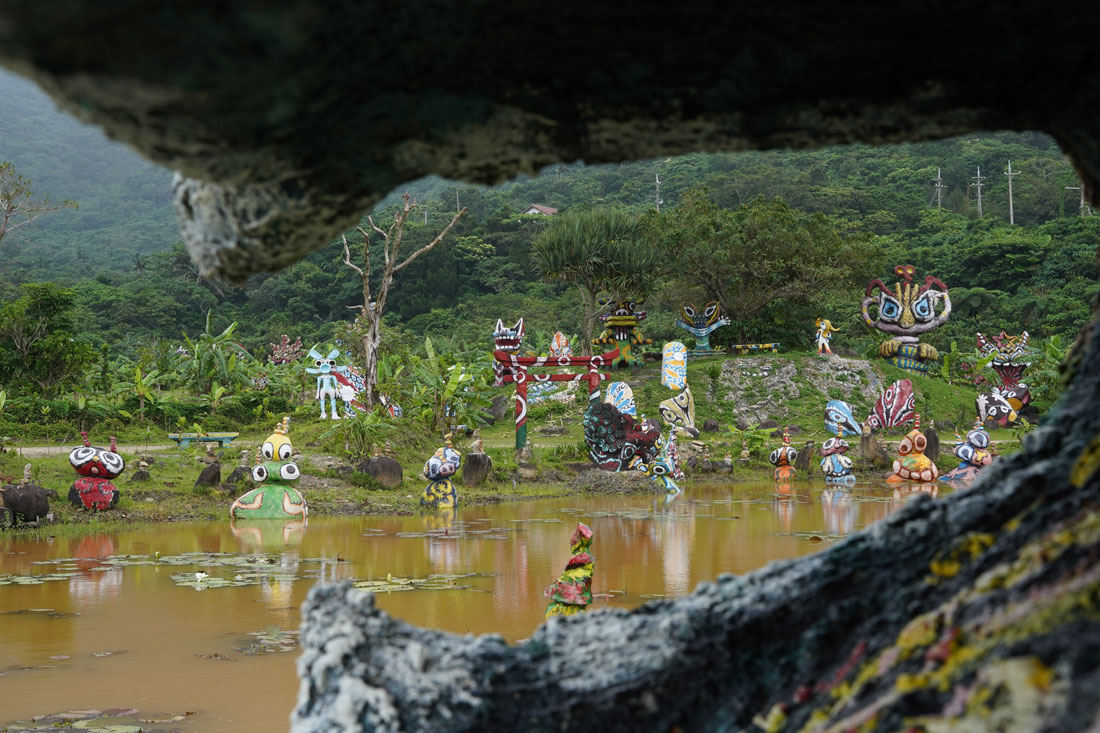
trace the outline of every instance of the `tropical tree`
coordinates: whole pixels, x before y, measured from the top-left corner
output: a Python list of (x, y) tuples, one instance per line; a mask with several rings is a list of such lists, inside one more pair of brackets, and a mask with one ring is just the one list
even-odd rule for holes
[(370, 255), (371, 233), (362, 227), (355, 227), (363, 238), (363, 263), (361, 267), (352, 262), (347, 238), (343, 234), (344, 264), (356, 272), (361, 280), (362, 305), (356, 306), (360, 311), (357, 320), (365, 363), (365, 394), (363, 398), (368, 406), (374, 406), (377, 401), (377, 372), (378, 354), (382, 339), (382, 319), (385, 313), (387, 300), (396, 275), (422, 255), (439, 245), (466, 211), (465, 207), (458, 211), (444, 229), (429, 242), (401, 261), (399, 257), (405, 234), (405, 225), (416, 204), (409, 194), (402, 194), (402, 207), (394, 214), (393, 222), (384, 230), (375, 224), (372, 217), (368, 216), (368, 223), (373, 231), (382, 237), (383, 260), (380, 282), (376, 297), (372, 297), (372, 265)]
[(0, 162), (0, 245), (6, 235), (32, 223), (46, 213), (65, 208), (77, 208), (78, 204), (73, 201), (65, 200), (57, 204), (52, 204), (47, 197), (40, 200), (35, 200), (30, 185), (30, 181), (16, 172), (13, 164), (9, 162)]
[(544, 278), (570, 283), (576, 288), (583, 308), (582, 335), (582, 353), (590, 356), (598, 311), (597, 296), (604, 291), (611, 291), (614, 296), (633, 298), (644, 296), (651, 287), (657, 260), (656, 250), (639, 237), (638, 221), (620, 209), (591, 209), (555, 216), (547, 228), (536, 237), (533, 248), (537, 267)]
[(0, 385), (39, 393), (45, 396), (54, 396), (60, 389), (73, 385), (97, 357), (96, 350), (81, 337), (77, 327), (75, 309), (77, 292), (51, 283), (23, 284), (20, 297), (0, 308)]
[(211, 331), (211, 312), (207, 312), (205, 331), (193, 340), (185, 333), (184, 337), (187, 353), (180, 356), (177, 369), (185, 387), (196, 395), (210, 394), (213, 385), (218, 384), (229, 387), (243, 383), (247, 378), (246, 371), (240, 366), (239, 359), (249, 357), (240, 346), (231, 340), (237, 325), (235, 321), (218, 334)]
[(758, 197), (732, 211), (719, 208), (701, 188), (687, 192), (675, 207), (659, 214), (647, 214), (646, 229), (652, 244), (664, 254), (663, 273), (670, 290), (680, 295), (699, 290), (706, 299), (717, 300), (725, 312), (743, 325), (776, 301), (800, 305), (818, 302), (824, 293), (853, 287), (878, 269), (879, 247), (860, 234), (842, 235), (836, 222), (823, 214), (806, 214), (793, 209), (783, 199)]

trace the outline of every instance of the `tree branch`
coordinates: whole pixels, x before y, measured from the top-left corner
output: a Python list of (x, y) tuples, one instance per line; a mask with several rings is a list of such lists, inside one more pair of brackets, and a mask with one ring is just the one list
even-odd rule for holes
[(452, 219), (450, 223), (429, 243), (409, 256), (404, 262), (394, 268), (392, 272), (396, 273), (403, 269), (421, 255), (430, 250), (441, 242), (446, 234), (452, 229), (462, 215), (468, 210), (464, 206)]

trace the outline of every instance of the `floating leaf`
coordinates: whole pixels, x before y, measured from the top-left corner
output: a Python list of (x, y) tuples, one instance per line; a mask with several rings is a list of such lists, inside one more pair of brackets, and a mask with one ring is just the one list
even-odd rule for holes
[(464, 574), (433, 574), (423, 578), (406, 578), (389, 576), (384, 580), (362, 580), (352, 583), (357, 588), (377, 593), (385, 593), (416, 590), (460, 590), (471, 589), (471, 586), (457, 583), (460, 580), (479, 577), (492, 577), (494, 573), (468, 573)]

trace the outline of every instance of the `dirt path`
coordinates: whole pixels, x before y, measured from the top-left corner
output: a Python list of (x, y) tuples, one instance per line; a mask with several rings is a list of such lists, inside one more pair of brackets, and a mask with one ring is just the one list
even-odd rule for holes
[[(30, 457), (38, 457), (52, 455), (66, 455), (76, 446), (8, 446), (8, 451)], [(128, 453), (159, 452), (178, 449), (178, 445), (174, 444), (126, 445), (116, 446), (119, 452)]]

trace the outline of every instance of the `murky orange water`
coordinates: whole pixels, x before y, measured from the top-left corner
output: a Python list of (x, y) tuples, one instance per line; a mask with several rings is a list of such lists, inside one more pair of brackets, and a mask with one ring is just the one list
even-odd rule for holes
[[(379, 595), (378, 605), (408, 622), (463, 633), (498, 632), (511, 641), (526, 638), (542, 620), (546, 603), (541, 590), (559, 575), (568, 556), (568, 540), (578, 520), (594, 528), (595, 592), (601, 595), (594, 607), (634, 607), (654, 596), (679, 596), (723, 572), (744, 573), (774, 560), (813, 553), (834, 539), (882, 518), (905, 502), (907, 496), (885, 487), (823, 492), (820, 480), (778, 493), (771, 483), (694, 487), (670, 503), (647, 496), (575, 498), (459, 508), (455, 519), (408, 517), (311, 518), (305, 530), (275, 526), (232, 530), (228, 521), (166, 524), (88, 538), (33, 541), (0, 536), (0, 574), (27, 575), (68, 570), (76, 575), (37, 585), (0, 585), (0, 722), (69, 709), (135, 707), (146, 713), (196, 711), (185, 727), (197, 730), (284, 730), (297, 693), (293, 653), (241, 654), (258, 632), (273, 626), (297, 629), (300, 603), (317, 580), (423, 578), (432, 574), (485, 573), (489, 575), (454, 580), (466, 590), (416, 590)], [(164, 565), (147, 558), (134, 565), (115, 566), (101, 561), (111, 555), (155, 555), (164, 557), (190, 553), (271, 553), (271, 573), (254, 586), (197, 588), (178, 585), (171, 576), (189, 577), (199, 570), (214, 578), (235, 578), (241, 568), (230, 565)], [(43, 565), (43, 561), (74, 558), (67, 563)]]

